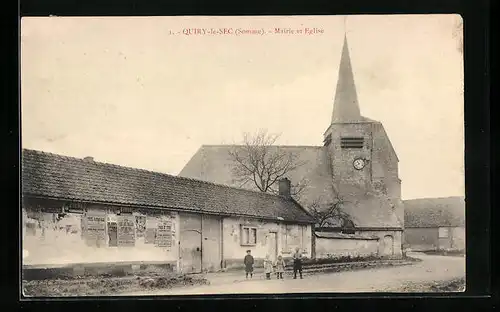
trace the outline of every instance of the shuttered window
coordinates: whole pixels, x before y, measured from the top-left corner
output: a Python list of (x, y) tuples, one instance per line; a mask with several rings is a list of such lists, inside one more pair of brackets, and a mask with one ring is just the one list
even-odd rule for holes
[(360, 149), (364, 147), (364, 138), (362, 137), (342, 137), (341, 140), (341, 148), (344, 149), (352, 149), (357, 148), (355, 149)]

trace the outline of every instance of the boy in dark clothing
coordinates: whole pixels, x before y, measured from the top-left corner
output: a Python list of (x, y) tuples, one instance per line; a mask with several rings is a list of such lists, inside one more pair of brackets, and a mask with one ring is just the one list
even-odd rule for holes
[(298, 271), (300, 275), (300, 279), (303, 279), (302, 272), (302, 256), (300, 252), (299, 253), (299, 248), (296, 248), (296, 252), (293, 255), (293, 267), (294, 277), (292, 278), (296, 279), (297, 277), (297, 273)]
[(253, 271), (254, 259), (252, 255), (251, 254), (251, 250), (246, 250), (247, 254), (244, 258), (244, 262), (245, 268), (246, 277), (248, 280), (248, 276), (250, 273), (250, 278), (253, 278)]

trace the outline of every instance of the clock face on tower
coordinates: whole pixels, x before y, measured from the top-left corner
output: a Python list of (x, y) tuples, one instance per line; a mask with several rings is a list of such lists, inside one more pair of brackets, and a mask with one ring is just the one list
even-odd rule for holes
[(364, 168), (366, 164), (365, 160), (360, 158), (356, 158), (353, 162), (353, 165), (356, 170), (360, 170)]

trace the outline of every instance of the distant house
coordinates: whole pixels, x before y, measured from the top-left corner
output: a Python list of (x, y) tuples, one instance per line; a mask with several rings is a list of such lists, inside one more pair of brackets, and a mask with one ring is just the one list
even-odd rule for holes
[(464, 197), (449, 197), (445, 198), (428, 198), (409, 200), (404, 201), (405, 215), (405, 225), (404, 236), (405, 242), (411, 250), (421, 251), (440, 250), (465, 250), (465, 201)]
[(279, 254), (288, 255), (298, 246), (306, 257), (312, 257), (312, 227), (314, 220), (289, 194), (289, 180), (281, 180), (281, 195), (274, 195), (231, 187), (144, 170), (97, 162), (90, 158), (81, 159), (32, 150), (23, 149), (22, 154), (23, 266), (28, 267), (44, 268), (76, 267), (81, 268), (90, 265), (127, 264), (132, 267), (163, 264), (176, 271), (189, 272), (213, 271), (241, 265), (246, 250), (251, 250), (258, 263), (268, 254), (273, 257)]

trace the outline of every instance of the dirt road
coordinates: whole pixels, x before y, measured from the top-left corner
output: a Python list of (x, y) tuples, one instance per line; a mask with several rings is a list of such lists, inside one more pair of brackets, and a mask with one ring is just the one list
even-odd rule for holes
[(204, 294), (273, 293), (277, 294), (284, 293), (329, 292), (343, 293), (352, 292), (404, 292), (406, 283), (424, 283), (434, 281), (448, 280), (465, 276), (465, 257), (433, 256), (419, 254), (411, 256), (423, 259), (415, 265), (333, 273), (317, 274), (294, 280), (289, 277), (282, 280), (264, 280), (259, 277), (254, 277), (254, 280), (230, 280), (226, 283), (216, 283), (211, 285), (190, 287), (151, 292), (131, 293), (124, 295), (173, 295)]

